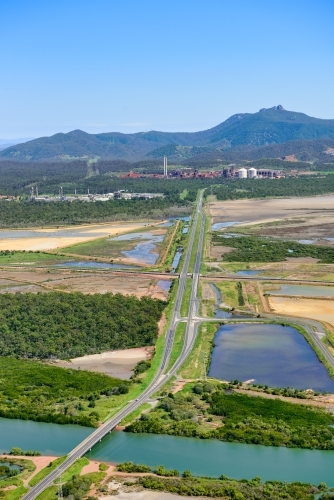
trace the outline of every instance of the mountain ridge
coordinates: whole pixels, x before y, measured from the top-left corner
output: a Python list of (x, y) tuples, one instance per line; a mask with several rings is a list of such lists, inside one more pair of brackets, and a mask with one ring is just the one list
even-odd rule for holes
[[(164, 148), (170, 149), (171, 145), (177, 147), (182, 153), (182, 147), (189, 150), (187, 154), (194, 156), (202, 153), (213, 152), (231, 151), (241, 148), (257, 148), (295, 141), (312, 141), (322, 139), (334, 139), (334, 119), (322, 119), (311, 117), (303, 113), (285, 110), (281, 104), (270, 108), (263, 108), (255, 113), (241, 113), (233, 115), (223, 122), (207, 130), (195, 132), (165, 132), (157, 131), (141, 132), (130, 134), (115, 132), (96, 134), (90, 134), (79, 129), (66, 133), (58, 133), (50, 137), (43, 137), (9, 147), (0, 152), (0, 159), (10, 159), (20, 161), (32, 161), (84, 159), (96, 158), (107, 159), (123, 159), (129, 161), (135, 161), (145, 158), (154, 157), (159, 158), (164, 155)], [(193, 155), (189, 148), (193, 148)]]

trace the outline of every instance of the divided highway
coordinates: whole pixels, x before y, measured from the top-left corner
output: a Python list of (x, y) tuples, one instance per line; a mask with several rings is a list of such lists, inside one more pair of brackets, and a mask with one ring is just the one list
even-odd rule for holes
[[(205, 218), (202, 206), (202, 199), (203, 193), (201, 192), (199, 196), (196, 209), (188, 245), (179, 279), (179, 284), (171, 320), (170, 327), (167, 334), (163, 356), (160, 366), (154, 378), (151, 383), (136, 400), (128, 403), (127, 406), (97, 429), (91, 434), (73, 450), (69, 454), (64, 462), (34, 487), (29, 490), (23, 498), (23, 500), (33, 500), (48, 487), (71, 465), (79, 458), (81, 457), (106, 435), (111, 432), (120, 421), (144, 403), (154, 393), (168, 381), (177, 371), (187, 357), (191, 350), (197, 335), (198, 322), (192, 319), (198, 315), (198, 303), (197, 294), (205, 226)], [(186, 332), (182, 351), (176, 362), (166, 375), (164, 372), (167, 367), (174, 340), (175, 328), (181, 319), (180, 310), (185, 289), (192, 251), (194, 244), (197, 225), (199, 218), (201, 218), (200, 234), (193, 273), (193, 278)]]

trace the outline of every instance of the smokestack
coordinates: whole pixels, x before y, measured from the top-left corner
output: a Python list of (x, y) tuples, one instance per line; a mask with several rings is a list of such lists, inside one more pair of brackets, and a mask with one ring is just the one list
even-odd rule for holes
[(167, 158), (168, 157), (164, 156), (164, 177), (167, 177)]

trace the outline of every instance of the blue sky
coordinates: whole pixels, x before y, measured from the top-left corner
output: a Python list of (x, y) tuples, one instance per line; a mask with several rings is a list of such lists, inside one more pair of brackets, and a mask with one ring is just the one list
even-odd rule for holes
[(131, 132), (155, 129), (169, 131), (196, 131), (216, 125), (235, 113), (257, 111), (261, 108), (281, 104), (286, 108), (322, 118), (334, 118), (334, 63), (333, 0), (64, 0), (0, 0), (0, 97), (0, 138), (33, 137), (68, 131), (78, 128), (93, 133), (112, 131)]

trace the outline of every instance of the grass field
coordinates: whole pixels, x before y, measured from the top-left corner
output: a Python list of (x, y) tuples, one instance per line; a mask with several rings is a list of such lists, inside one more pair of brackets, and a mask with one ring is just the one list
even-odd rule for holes
[(41, 470), (30, 480), (28, 484), (32, 487), (34, 486), (55, 469), (66, 459), (65, 455), (64, 457), (60, 457), (56, 459), (52, 462), (46, 467)]
[(167, 370), (168, 372), (170, 369), (174, 364), (181, 353), (183, 345), (186, 328), (186, 323), (179, 323), (176, 327), (172, 351), (170, 357)]
[(180, 375), (185, 379), (201, 379), (204, 375), (204, 371), (208, 372), (213, 341), (215, 333), (217, 329), (217, 325), (212, 323), (205, 323), (200, 325), (197, 337), (193, 348), (185, 363), (180, 370)]

